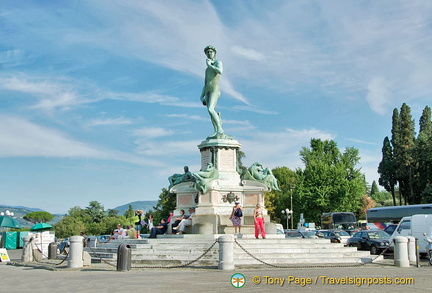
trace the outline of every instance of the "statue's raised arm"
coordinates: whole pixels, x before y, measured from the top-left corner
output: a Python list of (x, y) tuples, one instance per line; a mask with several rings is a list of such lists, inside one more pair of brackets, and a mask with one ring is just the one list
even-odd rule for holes
[(213, 45), (209, 45), (203, 50), (207, 57), (206, 62), (207, 67), (205, 73), (205, 81), (203, 89), (200, 98), (203, 105), (207, 106), (208, 112), (209, 112), (214, 129), (214, 133), (208, 138), (217, 138), (222, 136), (224, 132), (222, 128), (222, 124), (220, 116), (220, 113), (216, 112), (216, 106), (220, 95), (219, 80), (223, 70), (222, 62), (220, 60), (216, 60), (216, 49)]

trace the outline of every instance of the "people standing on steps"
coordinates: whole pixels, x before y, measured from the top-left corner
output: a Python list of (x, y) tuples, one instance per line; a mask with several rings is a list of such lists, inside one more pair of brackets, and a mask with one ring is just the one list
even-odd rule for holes
[[(243, 211), (243, 209), (240, 203), (241, 202), (235, 201), (235, 205), (232, 210), (232, 212), (229, 219), (231, 220), (235, 229), (235, 234), (240, 233), (241, 231), (241, 222)], [(241, 217), (240, 215), (241, 213)]]
[(263, 207), (261, 203), (258, 203), (254, 211), (254, 217), (255, 235), (256, 239), (259, 239), (259, 234), (261, 234), (262, 239), (265, 239), (266, 238), (266, 234), (264, 224), (265, 226), (264, 212)]

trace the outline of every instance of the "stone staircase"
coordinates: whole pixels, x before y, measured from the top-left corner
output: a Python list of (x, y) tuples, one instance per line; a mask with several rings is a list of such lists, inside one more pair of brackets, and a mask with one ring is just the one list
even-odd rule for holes
[[(341, 244), (335, 243), (330, 243), (328, 239), (306, 239), (300, 238), (286, 239), (279, 235), (268, 235), (267, 239), (256, 239), (251, 235), (244, 235), (236, 240), (241, 246), (234, 242), (234, 261), (237, 267), (264, 265), (259, 261), (254, 259), (251, 255), (268, 264), (284, 266), (295, 265), (340, 264), (354, 264), (371, 262), (376, 256), (370, 255), (369, 251), (359, 251), (354, 247), (345, 247)], [(100, 244), (95, 248), (85, 248), (92, 256), (93, 262), (100, 261), (101, 257), (112, 263), (116, 262), (118, 246), (123, 243), (130, 245), (132, 251), (131, 255), (132, 265), (156, 265), (167, 266), (182, 265), (197, 259), (214, 244), (210, 250), (200, 259), (190, 265), (196, 267), (218, 266), (219, 254), (219, 244), (215, 242), (219, 235), (183, 234), (185, 235), (160, 235), (155, 239), (132, 239), (114, 240), (106, 244)], [(380, 255), (378, 259), (383, 259)]]

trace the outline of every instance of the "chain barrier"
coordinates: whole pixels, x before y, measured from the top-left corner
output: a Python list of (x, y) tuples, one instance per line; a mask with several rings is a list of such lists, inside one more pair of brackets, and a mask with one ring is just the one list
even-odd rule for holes
[(202, 253), (199, 257), (184, 264), (179, 265), (167, 266), (160, 266), (162, 265), (156, 266), (132, 266), (132, 268), (156, 268), (165, 269), (178, 268), (182, 268), (190, 265), (198, 261), (202, 258), (214, 247), (217, 242), (218, 244), (218, 239), (216, 239), (212, 245)]
[(113, 263), (106, 260), (99, 255), (101, 254), (93, 250), (93, 249), (90, 245), (88, 246), (91, 251), (94, 255), (95, 257), (99, 258), (100, 261), (105, 263), (113, 267), (116, 267), (116, 264), (113, 264)]
[[(248, 251), (235, 239), (235, 243), (247, 254), (259, 262), (265, 265), (276, 268), (313, 268), (334, 267), (358, 267), (366, 265), (364, 264), (366, 263), (351, 264), (347, 264), (327, 265), (279, 265), (271, 264), (260, 259), (253, 255)], [(388, 246), (387, 248), (383, 250), (380, 254), (373, 258), (371, 262), (373, 262), (379, 257), (385, 253), (389, 248)]]
[[(240, 249), (241, 249), (248, 255), (257, 261), (265, 265), (276, 268), (312, 268), (335, 267), (358, 267), (363, 266), (367, 263), (350, 264), (324, 265), (297, 265), (293, 264), (289, 265), (277, 265), (269, 263), (258, 258), (251, 253), (246, 249), (235, 239), (234, 240)], [(216, 239), (209, 248), (205, 250), (202, 254), (195, 259), (191, 260), (184, 264), (168, 266), (156, 265), (153, 266), (149, 265), (135, 266), (131, 266), (131, 268), (151, 268), (164, 269), (181, 268), (186, 267), (198, 261), (211, 251), (218, 241), (218, 239)], [(32, 249), (32, 254), (33, 258), (37, 263), (57, 266), (62, 264), (70, 257), (68, 252), (65, 247), (62, 252), (64, 251), (66, 253), (66, 257), (59, 263), (46, 262), (38, 261), (34, 254), (34, 249)], [(100, 253), (94, 250), (92, 246), (88, 246), (93, 256), (99, 258), (100, 261), (105, 263), (113, 267), (116, 267), (116, 264), (108, 261), (102, 257)], [(380, 254), (376, 255), (371, 261), (371, 264), (391, 248), (387, 247), (386, 249), (382, 250)], [(33, 242), (38, 251), (40, 252), (43, 257), (48, 258), (33, 240), (34, 239), (30, 239), (29, 244)]]
[[(31, 249), (33, 258), (36, 262), (41, 264), (52, 265), (57, 266), (62, 264), (67, 260), (69, 256), (68, 252), (64, 249), (65, 253), (66, 251), (66, 256), (60, 263), (56, 263), (44, 261), (38, 261), (37, 258), (34, 253), (34, 249)], [(32, 237), (28, 243), (30, 244), (33, 242), (33, 243), (41, 255), (47, 259), (48, 259), (48, 255), (47, 257), (43, 252), (42, 249), (39, 248), (36, 242), (34, 242), (32, 241), (34, 240)]]

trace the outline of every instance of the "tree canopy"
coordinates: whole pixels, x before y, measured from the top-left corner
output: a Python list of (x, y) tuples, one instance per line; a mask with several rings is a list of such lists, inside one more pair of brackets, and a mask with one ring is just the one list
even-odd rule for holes
[(29, 213), (22, 217), (26, 220), (32, 223), (38, 223), (47, 222), (51, 221), (54, 217), (55, 216), (45, 211), (36, 211), (38, 212), (33, 212)]
[(379, 183), (388, 191), (392, 193), (394, 206), (396, 204), (395, 189), (399, 190), (399, 204), (413, 204), (428, 203), (432, 201), (432, 132), (431, 109), (427, 105), (424, 109), (419, 121), (420, 130), (418, 136), (415, 138), (415, 124), (411, 114), (410, 107), (404, 103), (399, 112), (396, 108), (393, 110), (392, 127), (391, 131), (392, 135), (391, 141), (386, 137), (384, 140), (382, 151), (382, 159), (378, 168), (378, 173), (380, 174)]
[(297, 169), (298, 181), (295, 189), (298, 200), (296, 209), (302, 211), (306, 220), (314, 222), (320, 222), (321, 213), (326, 212), (357, 212), (361, 204), (361, 198), (366, 192), (366, 183), (364, 174), (356, 167), (360, 159), (358, 150), (352, 147), (347, 147), (342, 154), (334, 141), (330, 140), (312, 139), (310, 143), (310, 148), (303, 147), (300, 153), (301, 158), (305, 165), (305, 170)]

